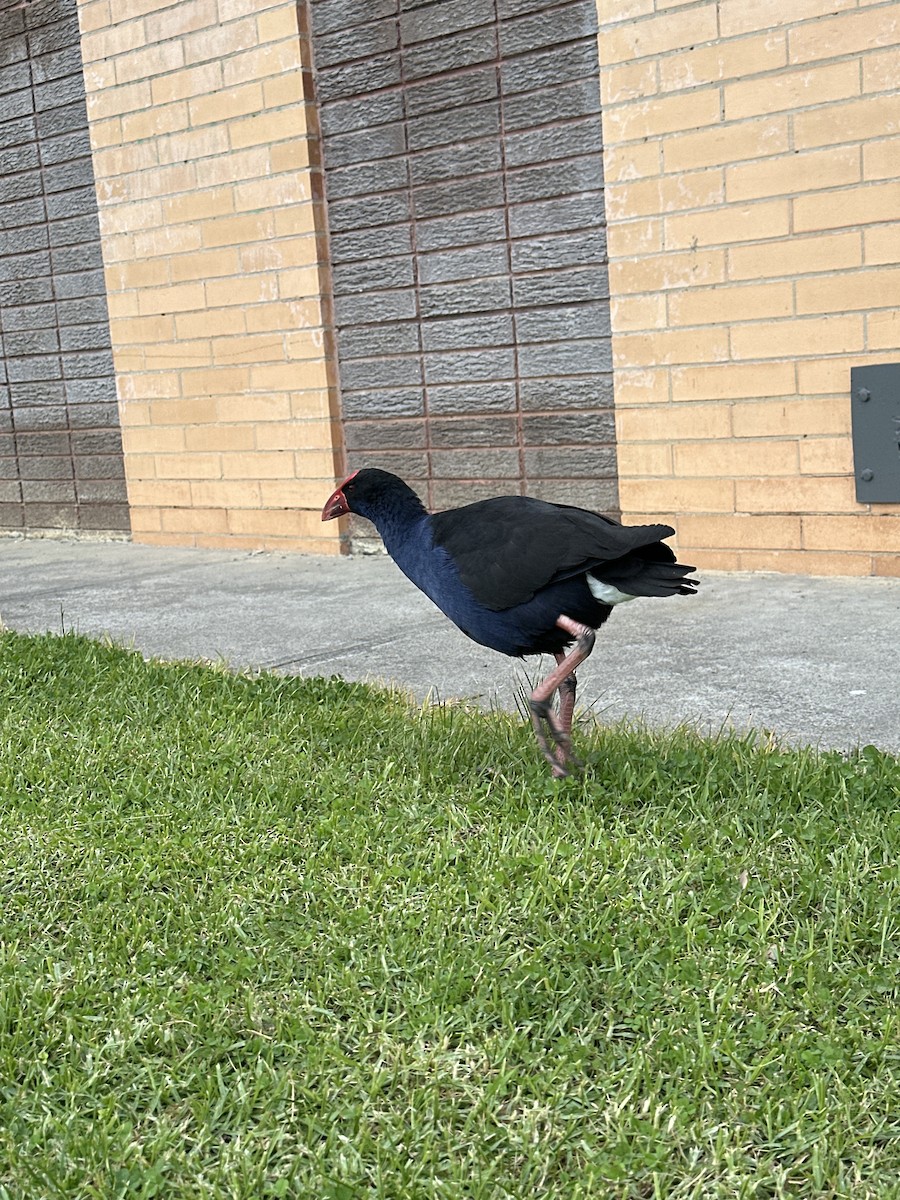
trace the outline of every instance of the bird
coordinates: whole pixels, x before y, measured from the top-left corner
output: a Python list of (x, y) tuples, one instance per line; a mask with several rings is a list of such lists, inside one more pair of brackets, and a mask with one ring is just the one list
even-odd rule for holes
[[(521, 495), (505, 495), (430, 514), (413, 488), (396, 475), (377, 468), (364, 467), (354, 471), (331, 493), (322, 510), (323, 522), (352, 513), (372, 521), (395, 564), (469, 639), (510, 657), (552, 653), (557, 665), (532, 691), (528, 709), (540, 751), (557, 779), (566, 777), (577, 764), (570, 744), (577, 685), (576, 670), (592, 652), (596, 633), (618, 604), (637, 598), (695, 594), (699, 580), (689, 577), (696, 568), (679, 563), (664, 539), (675, 535), (673, 527), (661, 524), (627, 526), (601, 513)], [(558, 692), (558, 712), (552, 705)]]

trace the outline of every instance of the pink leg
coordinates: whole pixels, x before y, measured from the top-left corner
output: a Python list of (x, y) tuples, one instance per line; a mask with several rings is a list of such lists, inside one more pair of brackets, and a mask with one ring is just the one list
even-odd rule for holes
[[(557, 666), (533, 692), (530, 703), (532, 722), (541, 751), (552, 767), (555, 778), (568, 775), (567, 767), (570, 761), (571, 715), (574, 707), (575, 689), (574, 671), (592, 652), (595, 639), (595, 631), (561, 614), (556, 624), (576, 639), (576, 646), (564, 657), (557, 656)], [(552, 711), (551, 702), (557, 690), (561, 690), (561, 710), (559, 719)], [(555, 742), (555, 749), (551, 749), (547, 731)]]

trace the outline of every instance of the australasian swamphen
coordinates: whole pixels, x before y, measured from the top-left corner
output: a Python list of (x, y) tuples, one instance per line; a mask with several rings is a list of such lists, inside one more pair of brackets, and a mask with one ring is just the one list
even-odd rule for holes
[[(353, 472), (333, 493), (322, 510), (323, 521), (353, 512), (373, 522), (396, 564), (469, 638), (510, 657), (552, 652), (558, 665), (533, 692), (530, 701), (531, 718), (540, 748), (556, 776), (565, 776), (571, 763), (571, 728), (576, 692), (575, 670), (593, 650), (595, 632), (607, 619), (617, 603), (641, 596), (651, 597), (694, 594), (698, 581), (686, 578), (695, 568), (678, 563), (672, 550), (660, 540), (675, 533), (668, 525), (624, 526), (614, 519), (590, 511), (518, 495), (503, 496), (429, 515), (416, 493), (399, 477), (380, 469), (366, 468)], [(559, 691), (559, 713), (552, 712), (552, 698)]]

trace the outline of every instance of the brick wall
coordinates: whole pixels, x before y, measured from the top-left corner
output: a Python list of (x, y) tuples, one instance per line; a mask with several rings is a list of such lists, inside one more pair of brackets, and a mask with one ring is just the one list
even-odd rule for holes
[(439, 0), (383, 0), (369, 5), (333, 0), (311, 0), (316, 76), (321, 116), (347, 466), (380, 465), (406, 476), (438, 508), (517, 490), (611, 510), (617, 507), (610, 331), (594, 0)]
[(62, 531), (123, 532), (130, 528), (101, 258), (99, 232), (74, 0), (33, 0), (28, 4), (0, 10), (0, 529), (35, 532)]
[(900, 108), (897, 97), (900, 3), (859, 0), (724, 0), (674, 5), (668, 0), (598, 0), (621, 503), (626, 520), (667, 514), (677, 522), (681, 552), (690, 562), (717, 567), (851, 574), (900, 574), (900, 506), (856, 504), (850, 438), (850, 366), (900, 359)]
[(333, 487), (335, 430), (327, 314), (323, 307), (322, 243), (319, 237), (317, 135), (296, 0), (78, 0), (84, 67), (134, 537), (164, 544), (337, 550), (337, 530), (319, 519), (322, 498)]

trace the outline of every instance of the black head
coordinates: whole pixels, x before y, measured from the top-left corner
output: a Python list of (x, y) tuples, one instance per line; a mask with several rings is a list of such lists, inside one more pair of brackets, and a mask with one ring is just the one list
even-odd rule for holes
[(322, 520), (326, 521), (351, 512), (371, 518), (386, 506), (392, 506), (413, 500), (420, 509), (421, 505), (413, 490), (395, 474), (375, 468), (363, 468), (354, 472), (344, 480), (327, 501), (322, 512)]

